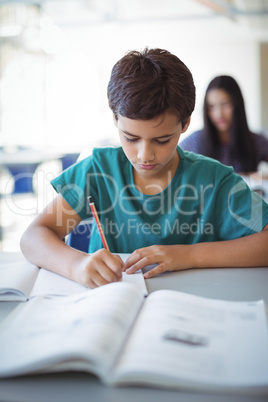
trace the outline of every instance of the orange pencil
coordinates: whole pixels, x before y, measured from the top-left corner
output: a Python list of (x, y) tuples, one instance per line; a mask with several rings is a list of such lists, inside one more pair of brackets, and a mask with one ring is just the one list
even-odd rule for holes
[(108, 245), (108, 244), (103, 231), (102, 228), (98, 215), (96, 210), (95, 205), (91, 196), (89, 196), (88, 199), (89, 205), (91, 209), (92, 213), (97, 225), (102, 242), (104, 248), (110, 251)]

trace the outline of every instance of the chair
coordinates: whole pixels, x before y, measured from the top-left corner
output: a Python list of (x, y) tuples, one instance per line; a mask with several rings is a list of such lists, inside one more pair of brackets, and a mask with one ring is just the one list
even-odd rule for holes
[(89, 243), (90, 239), (92, 224), (92, 218), (90, 218), (80, 222), (78, 226), (68, 235), (66, 240), (66, 244), (76, 249), (84, 252), (88, 252)]
[(8, 160), (9, 153), (3, 151), (7, 158), (5, 165), (9, 171), (13, 178), (14, 186), (12, 194), (34, 193), (33, 182), (33, 177), (35, 172), (37, 168), (40, 163), (37, 159), (33, 157), (34, 150), (30, 147), (26, 146), (18, 146), (15, 151), (10, 153), (11, 158), (12, 159)]
[(14, 179), (14, 188), (13, 193), (17, 194), (26, 193), (34, 193), (33, 184), (33, 176), (38, 166), (38, 163), (29, 163), (26, 165), (27, 164), (19, 165), (15, 165), (9, 164), (8, 168), (12, 175)]
[(68, 153), (66, 154), (60, 158), (62, 162), (62, 170), (64, 170), (66, 169), (75, 163), (76, 163), (79, 156), (79, 153)]

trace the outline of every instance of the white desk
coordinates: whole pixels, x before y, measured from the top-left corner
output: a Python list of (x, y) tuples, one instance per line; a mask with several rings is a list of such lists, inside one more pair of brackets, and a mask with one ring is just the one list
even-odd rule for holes
[[(102, 385), (98, 379), (92, 375), (85, 373), (70, 373), (57, 373), (0, 380), (0, 401), (11, 402), (55, 402), (61, 401), (68, 402), (78, 401), (107, 402), (148, 402), (228, 402), (267, 402), (268, 395), (230, 395), (224, 394), (187, 392), (172, 391), (168, 390), (137, 387), (123, 388), (112, 388)], [(266, 268), (257, 268), (209, 269), (191, 270), (164, 274), (158, 277), (147, 280), (147, 287), (149, 292), (162, 288), (182, 291), (202, 296), (230, 300), (255, 300), (263, 298), (268, 306), (268, 267)], [(0, 318), (10, 313), (19, 304), (14, 302), (0, 302)], [(17, 253), (0, 253), (0, 264), (21, 260), (22, 256)]]

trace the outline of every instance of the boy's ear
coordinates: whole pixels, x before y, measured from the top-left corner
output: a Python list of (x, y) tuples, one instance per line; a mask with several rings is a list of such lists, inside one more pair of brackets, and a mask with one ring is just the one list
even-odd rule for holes
[(189, 116), (183, 128), (182, 129), (182, 133), (186, 132), (190, 124), (191, 118), (191, 116)]
[(116, 116), (115, 115), (114, 113), (113, 115), (113, 120), (116, 127), (117, 127), (118, 120)]

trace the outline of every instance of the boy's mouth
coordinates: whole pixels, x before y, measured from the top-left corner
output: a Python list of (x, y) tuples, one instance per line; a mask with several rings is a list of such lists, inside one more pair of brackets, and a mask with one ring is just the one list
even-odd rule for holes
[(156, 166), (156, 164), (138, 164), (138, 166), (140, 169), (149, 170), (154, 169)]

